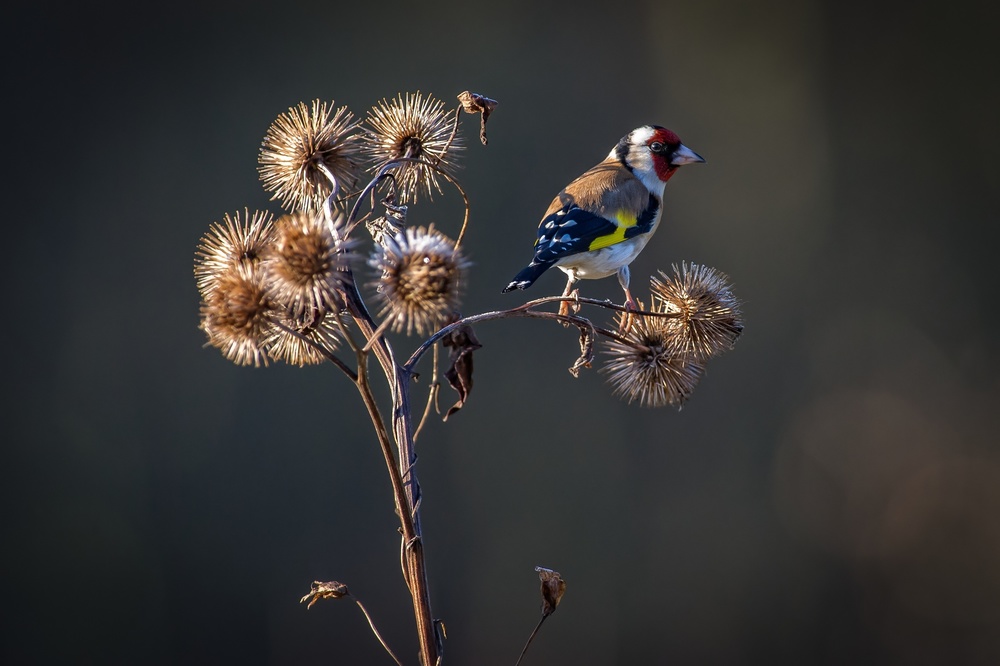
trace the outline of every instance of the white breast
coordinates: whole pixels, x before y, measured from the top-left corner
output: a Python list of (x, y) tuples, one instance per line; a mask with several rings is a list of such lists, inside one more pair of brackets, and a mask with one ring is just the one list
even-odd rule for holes
[(556, 261), (555, 265), (568, 274), (575, 274), (576, 278), (587, 279), (597, 279), (607, 277), (616, 273), (621, 267), (629, 264), (637, 257), (653, 234), (650, 232), (601, 249), (568, 256)]

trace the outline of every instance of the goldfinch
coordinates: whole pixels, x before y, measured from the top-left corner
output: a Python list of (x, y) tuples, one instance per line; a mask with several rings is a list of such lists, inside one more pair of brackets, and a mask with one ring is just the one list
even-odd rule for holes
[[(683, 144), (675, 133), (660, 126), (647, 125), (635, 129), (621, 139), (604, 160), (567, 185), (554, 199), (539, 224), (534, 256), (530, 263), (514, 277), (503, 293), (528, 287), (553, 265), (559, 268), (569, 276), (563, 296), (570, 296), (574, 284), (580, 279), (600, 279), (616, 273), (625, 293), (627, 309), (637, 309), (629, 289), (629, 266), (650, 240), (662, 217), (662, 202), (666, 183), (681, 165), (706, 162), (703, 158)], [(568, 313), (568, 302), (559, 309), (562, 314)]]

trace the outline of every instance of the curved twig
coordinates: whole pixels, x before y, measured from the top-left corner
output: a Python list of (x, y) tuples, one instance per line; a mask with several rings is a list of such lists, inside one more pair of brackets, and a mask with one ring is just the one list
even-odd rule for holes
[(624, 337), (613, 331), (593, 325), (588, 319), (574, 315), (560, 315), (556, 313), (534, 311), (532, 308), (549, 303), (568, 301), (588, 305), (592, 305), (619, 312), (629, 313), (633, 315), (675, 318), (681, 316), (676, 313), (663, 313), (643, 311), (633, 311), (609, 301), (572, 296), (551, 296), (536, 299), (510, 309), (483, 313), (463, 318), (440, 329), (420, 345), (412, 354), (402, 368), (404, 372), (411, 373), (416, 364), (427, 350), (436, 342), (461, 326), (482, 322), (514, 317), (522, 317), (551, 319), (581, 327), (588, 327), (598, 334), (624, 343), (628, 342)]
[(436, 344), (433, 349), (433, 361), (431, 377), (428, 393), (428, 399), (423, 414), (415, 431), (413, 437), (414, 442), (416, 442), (423, 428), (431, 410), (431, 407), (437, 403), (437, 399), (440, 389), (440, 384), (438, 376), (438, 364), (439, 348)]
[(360, 193), (347, 219), (346, 224), (347, 231), (345, 235), (349, 235), (357, 225), (356, 217), (361, 205), (368, 193), (374, 190), (383, 179), (388, 178), (395, 178), (393, 174), (387, 173), (388, 169), (396, 165), (396, 161), (385, 164), (376, 175)]
[(419, 163), (433, 170), (454, 186), (462, 198), (465, 208), (463, 222), (456, 240), (456, 250), (460, 245), (468, 226), (470, 211), (470, 203), (466, 193), (457, 180), (436, 164), (420, 158), (401, 157), (387, 163), (381, 167), (379, 171), (369, 184), (362, 190), (347, 220), (347, 235), (349, 235), (360, 222), (355, 220), (361, 204), (365, 197), (385, 178), (394, 178), (393, 174), (386, 171), (402, 163), (407, 162)]
[(391, 656), (398, 666), (403, 666), (402, 662), (390, 648), (376, 627), (370, 615), (367, 610), (359, 599), (353, 595), (348, 594), (352, 598), (361, 610), (369, 624), (371, 629), (378, 640), (389, 655)]

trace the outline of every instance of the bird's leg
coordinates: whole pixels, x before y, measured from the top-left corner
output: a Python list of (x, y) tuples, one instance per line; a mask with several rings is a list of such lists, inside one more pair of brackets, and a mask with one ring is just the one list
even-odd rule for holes
[[(567, 297), (578, 298), (579, 294), (578, 290), (573, 288), (577, 280), (575, 272), (568, 273), (568, 279), (562, 297)], [(574, 314), (580, 311), (580, 306), (577, 302), (572, 304), (567, 299), (560, 302), (558, 314), (561, 316), (569, 316), (571, 308)]]
[(619, 333), (623, 335), (629, 331), (632, 325), (634, 319), (631, 313), (640, 309), (632, 296), (629, 288), (630, 280), (630, 271), (628, 265), (621, 267), (618, 271), (618, 279), (620, 284), (624, 291), (626, 299), (624, 305), (628, 312), (622, 313), (619, 329)]

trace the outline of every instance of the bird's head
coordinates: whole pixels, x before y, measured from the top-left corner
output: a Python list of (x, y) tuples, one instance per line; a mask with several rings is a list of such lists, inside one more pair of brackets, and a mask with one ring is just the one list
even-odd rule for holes
[(681, 165), (706, 162), (703, 158), (683, 144), (678, 136), (672, 131), (662, 127), (653, 125), (645, 125), (634, 130), (620, 140), (609, 157), (618, 160), (633, 172), (653, 193), (662, 193), (663, 186)]

